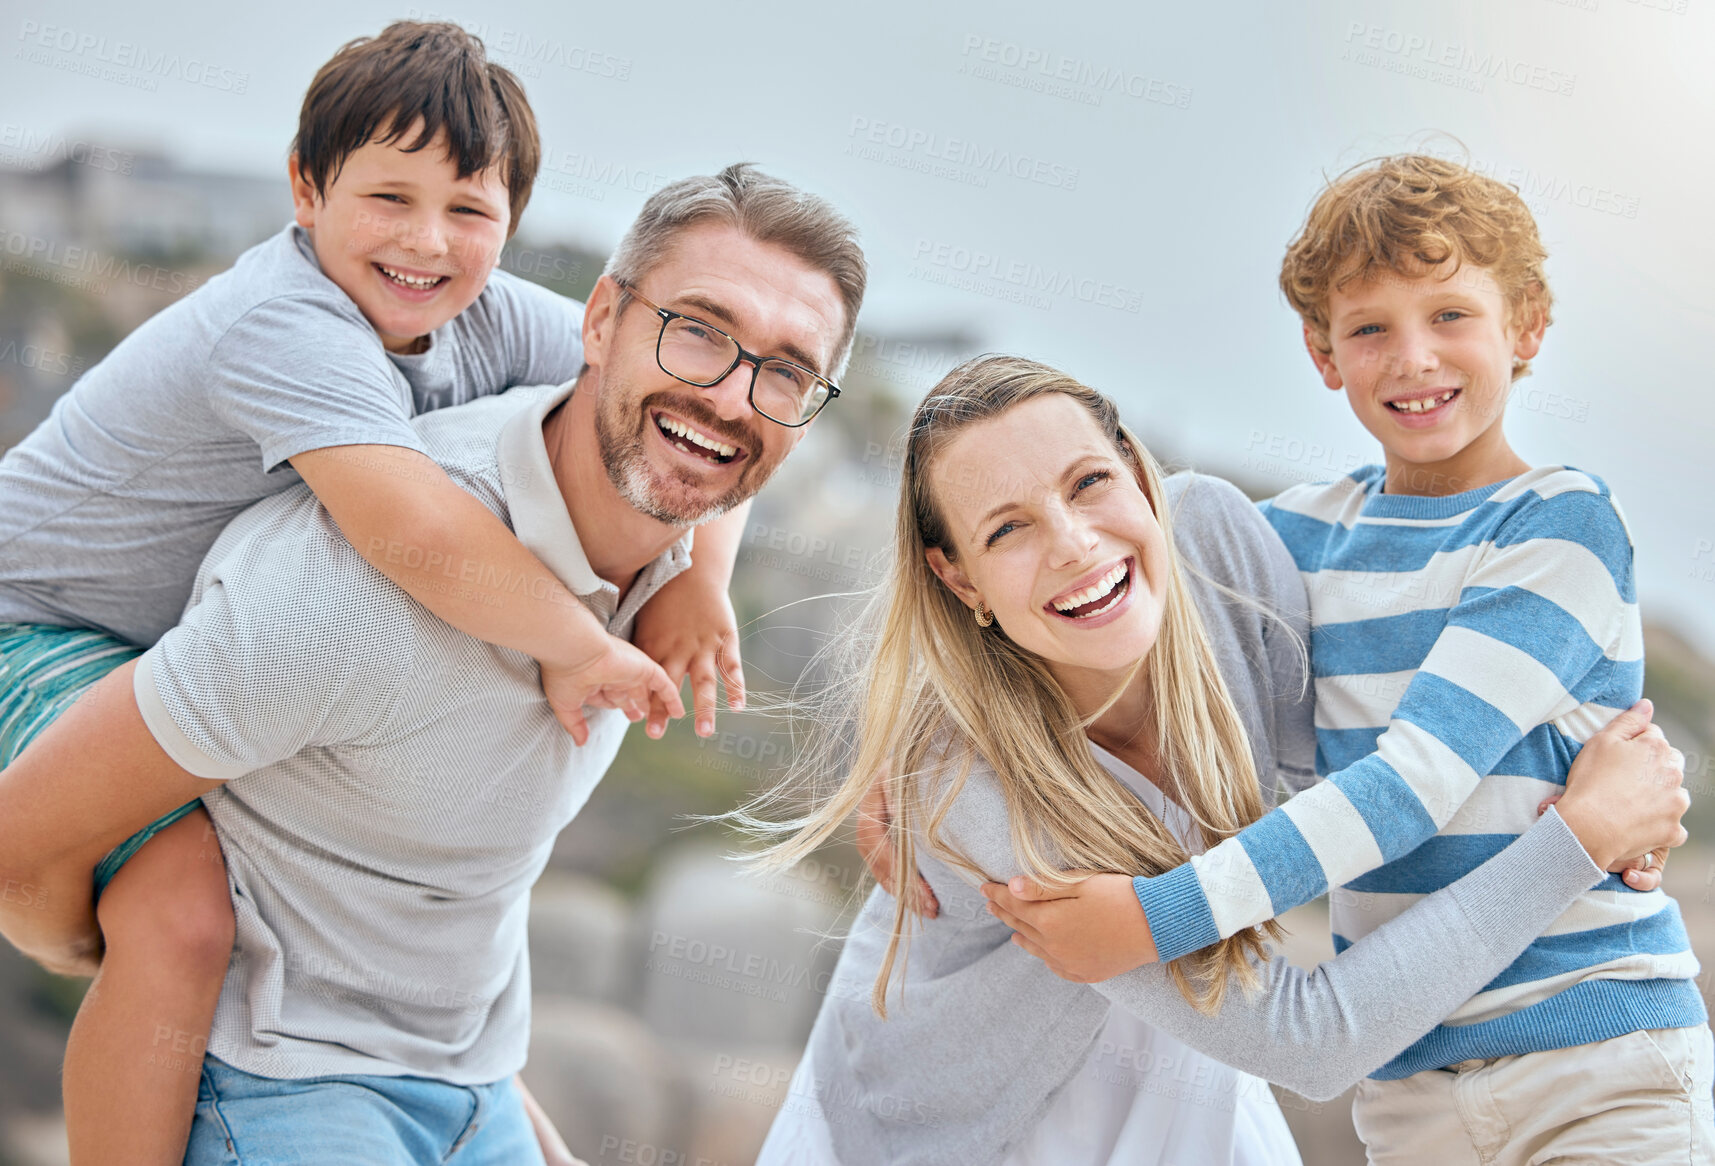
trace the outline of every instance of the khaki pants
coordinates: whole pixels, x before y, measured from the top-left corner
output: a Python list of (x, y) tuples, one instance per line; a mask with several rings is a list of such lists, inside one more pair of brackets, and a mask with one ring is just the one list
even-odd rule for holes
[(1715, 1165), (1715, 1041), (1707, 1024), (1692, 1028), (1642, 1031), (1596, 1043), (1550, 1051), (1470, 1061), (1392, 1081), (1365, 1080), (1359, 1086), (1352, 1118), (1372, 1164), (1440, 1166), (1664, 1166)]

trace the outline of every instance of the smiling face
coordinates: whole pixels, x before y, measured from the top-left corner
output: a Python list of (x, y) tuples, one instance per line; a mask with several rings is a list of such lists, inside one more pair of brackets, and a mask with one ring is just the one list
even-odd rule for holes
[[(619, 313), (620, 290), (610, 277), (603, 277), (590, 298), (585, 328), (585, 356), (591, 372), (581, 384), (592, 384), (599, 396), (595, 426), (609, 478), (627, 502), (650, 517), (679, 527), (709, 520), (755, 494), (810, 427), (787, 428), (758, 415), (748, 402), (753, 365), (742, 361), (722, 380), (704, 389), (669, 376), (656, 360), (662, 317), (631, 296)], [(784, 357), (825, 375), (844, 325), (844, 308), (833, 278), (780, 247), (757, 242), (736, 227), (712, 223), (686, 228), (664, 260), (642, 277), (636, 290), (662, 308), (688, 315), (730, 333), (746, 350), (767, 357)]]
[(1125, 673), (1151, 650), (1161, 625), (1168, 573), (1166, 541), (1132, 462), (1123, 456), (1084, 407), (1064, 393), (1049, 393), (1023, 401), (995, 417), (968, 426), (949, 441), (929, 466), (929, 485), (953, 545), (951, 554), (932, 547), (928, 553), (931, 568), (971, 609), (983, 602), (1010, 639), (1045, 659), (1066, 688), (1081, 687), (1074, 675)]
[(414, 142), (419, 130), (410, 127), (390, 145), (372, 141), (351, 154), (320, 196), (301, 174), (295, 156), (290, 167), (297, 223), (309, 230), (322, 271), (352, 299), (392, 353), (421, 351), (427, 335), (469, 307), (483, 291), (508, 235), (511, 205), (498, 166), (460, 179), (444, 148), (444, 137), (413, 153), (399, 147)]
[(1388, 493), (1445, 495), (1473, 489), (1510, 477), (1528, 468), (1507, 445), (1502, 426), (1515, 357), (1527, 361), (1537, 354), (1546, 324), (1541, 312), (1528, 303), (1515, 315), (1489, 269), (1467, 263), (1446, 279), (1429, 272), (1413, 277), (1392, 273), (1353, 281), (1329, 294), (1329, 354), (1306, 343), (1327, 388), (1345, 391), (1354, 414), (1386, 450)]

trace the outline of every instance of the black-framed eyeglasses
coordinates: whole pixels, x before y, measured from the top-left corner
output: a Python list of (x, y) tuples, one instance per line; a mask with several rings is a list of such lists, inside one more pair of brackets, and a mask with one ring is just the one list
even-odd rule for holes
[(696, 318), (658, 306), (634, 289), (621, 283), (621, 289), (654, 311), (663, 321), (657, 343), (657, 364), (670, 376), (697, 387), (710, 387), (722, 381), (743, 361), (753, 366), (748, 403), (763, 417), (792, 429), (807, 424), (827, 403), (841, 394), (839, 387), (800, 364), (779, 357), (765, 357), (745, 351), (733, 337), (721, 329)]

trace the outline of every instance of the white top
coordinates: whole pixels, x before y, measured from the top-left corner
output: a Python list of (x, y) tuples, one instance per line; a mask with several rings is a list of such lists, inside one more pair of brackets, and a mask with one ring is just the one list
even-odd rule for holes
[[(1170, 1166), (1192, 1162), (1202, 1166), (1301, 1166), (1293, 1137), (1267, 1084), (1193, 1049), (1114, 1004), (1083, 1065), (1052, 1098), (1042, 1118), (1006, 1152), (1000, 1166)], [(808, 1052), (794, 1076), (788, 1098), (758, 1158), (758, 1166), (841, 1166), (817, 1095), (820, 1078)], [(1137, 770), (1092, 742), (1092, 752), (1102, 765), (1133, 790), (1190, 852), (1204, 849), (1187, 812)]]

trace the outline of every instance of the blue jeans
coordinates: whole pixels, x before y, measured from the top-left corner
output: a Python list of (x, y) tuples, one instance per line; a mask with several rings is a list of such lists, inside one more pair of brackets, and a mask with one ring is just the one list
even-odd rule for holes
[(193, 1166), (455, 1166), (542, 1166), (543, 1156), (512, 1079), (473, 1087), (414, 1077), (342, 1076), (280, 1080), (248, 1074), (208, 1055), (204, 1060), (198, 1103), (184, 1166)]

